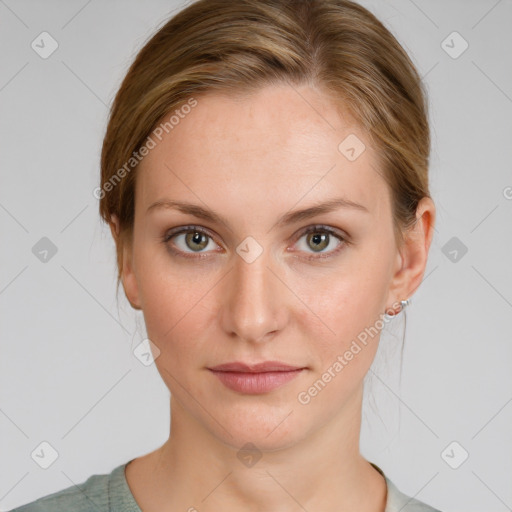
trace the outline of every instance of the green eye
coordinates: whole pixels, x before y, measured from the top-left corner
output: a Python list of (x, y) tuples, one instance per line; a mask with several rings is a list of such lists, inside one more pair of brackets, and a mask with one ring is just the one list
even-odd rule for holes
[[(162, 240), (170, 249), (174, 254), (188, 258), (203, 258), (208, 256), (206, 254), (219, 247), (215, 242), (213, 237), (208, 230), (199, 226), (186, 226), (169, 231)], [(309, 253), (311, 255), (304, 258), (310, 260), (329, 258), (337, 254), (348, 242), (346, 237), (333, 228), (321, 225), (315, 225), (309, 227), (301, 233), (297, 240), (296, 244), (304, 239), (304, 243), (300, 244), (299, 252)], [(210, 250), (206, 249), (211, 245)], [(325, 250), (331, 247), (331, 250)], [(168, 244), (173, 240), (172, 244)]]
[[(299, 238), (299, 241), (305, 237), (304, 252), (313, 251), (313, 253), (322, 254), (322, 256), (310, 256), (305, 259), (316, 259), (330, 257), (337, 253), (342, 249), (346, 242), (346, 238), (333, 229), (325, 226), (311, 226), (304, 231)], [(324, 250), (329, 247), (333, 250), (326, 251)]]

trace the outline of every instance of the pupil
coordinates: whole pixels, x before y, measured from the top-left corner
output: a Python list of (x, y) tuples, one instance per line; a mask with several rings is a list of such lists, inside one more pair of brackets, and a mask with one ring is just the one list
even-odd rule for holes
[(328, 235), (326, 234), (315, 234), (311, 236), (311, 237), (315, 244), (317, 249), (319, 248), (320, 250), (324, 248), (325, 248), (326, 244), (324, 243), (322, 247), (320, 247), (316, 244), (321, 244), (326, 241)]
[[(203, 237), (203, 233), (197, 232), (193, 232), (188, 234), (187, 235), (187, 243), (191, 249), (203, 249), (207, 244), (207, 242), (201, 241)], [(190, 245), (196, 245), (196, 247), (190, 247)]]

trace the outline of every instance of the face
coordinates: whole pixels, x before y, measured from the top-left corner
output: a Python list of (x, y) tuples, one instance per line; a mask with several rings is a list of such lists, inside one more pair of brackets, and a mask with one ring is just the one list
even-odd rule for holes
[[(378, 324), (387, 308), (402, 297), (404, 282), (397, 279), (402, 262), (393, 233), (390, 192), (379, 171), (377, 157), (363, 131), (346, 115), (342, 115), (325, 93), (310, 87), (269, 86), (250, 96), (235, 98), (212, 93), (198, 98), (198, 104), (147, 155), (138, 168), (133, 246), (125, 250), (123, 284), (130, 302), (142, 308), (149, 339), (160, 349), (155, 364), (182, 413), (225, 443), (238, 448), (248, 441), (267, 449), (294, 444), (345, 414), (375, 356), (379, 337), (360, 334)], [(235, 361), (251, 364), (271, 360), (302, 368), (287, 382), (264, 392), (244, 392), (227, 386), (208, 368)], [(290, 214), (336, 200), (345, 200), (330, 210), (310, 216)], [(189, 209), (154, 205), (173, 201), (192, 205)]]

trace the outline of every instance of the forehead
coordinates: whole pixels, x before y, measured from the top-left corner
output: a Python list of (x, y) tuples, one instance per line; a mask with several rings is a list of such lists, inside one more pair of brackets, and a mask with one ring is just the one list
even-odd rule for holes
[(352, 200), (379, 207), (384, 205), (386, 198), (382, 191), (385, 186), (373, 150), (363, 129), (327, 95), (320, 90), (306, 86), (277, 86), (271, 85), (250, 94), (236, 95), (209, 93), (197, 97), (197, 105), (166, 133), (139, 165), (137, 180), (137, 208), (144, 208), (152, 201), (169, 196), (193, 200), (211, 198), (213, 194), (217, 195), (217, 205), (242, 198), (256, 208), (275, 202), (292, 205), (306, 195), (313, 201), (334, 195), (345, 194)]

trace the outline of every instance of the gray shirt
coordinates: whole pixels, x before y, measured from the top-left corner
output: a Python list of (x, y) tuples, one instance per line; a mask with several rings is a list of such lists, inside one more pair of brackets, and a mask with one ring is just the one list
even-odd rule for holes
[[(11, 510), (11, 512), (142, 512), (131, 492), (125, 476), (125, 468), (128, 462), (114, 468), (110, 474), (92, 475), (84, 482), (76, 486), (72, 486), (41, 498), (20, 507)], [(383, 475), (387, 484), (387, 498), (385, 512), (441, 512), (426, 504), (408, 496), (399, 491), (395, 485), (391, 482), (379, 467), (372, 463), (373, 467)]]

